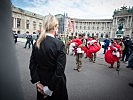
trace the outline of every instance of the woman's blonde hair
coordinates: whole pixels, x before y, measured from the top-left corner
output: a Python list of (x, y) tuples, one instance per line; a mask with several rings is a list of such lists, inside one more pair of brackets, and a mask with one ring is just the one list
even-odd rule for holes
[(54, 16), (50, 14), (46, 16), (45, 16), (43, 20), (43, 29), (44, 29), (43, 33), (41, 33), (36, 43), (37, 47), (40, 48), (40, 44), (46, 37), (46, 33), (48, 33), (52, 30), (53, 30), (56, 25), (57, 27), (58, 22), (55, 16)]

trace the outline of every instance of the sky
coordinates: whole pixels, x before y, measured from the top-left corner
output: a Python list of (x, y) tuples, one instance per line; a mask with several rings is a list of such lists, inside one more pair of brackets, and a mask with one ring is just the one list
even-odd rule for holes
[(51, 14), (55, 15), (58, 14), (62, 14), (67, 13), (68, 17), (74, 18), (87, 19), (111, 19), (113, 15), (114, 10), (120, 9), (122, 6), (133, 7), (133, 0), (11, 0), (12, 4), (17, 7), (22, 8), (22, 9), (30, 11), (44, 16), (50, 13)]

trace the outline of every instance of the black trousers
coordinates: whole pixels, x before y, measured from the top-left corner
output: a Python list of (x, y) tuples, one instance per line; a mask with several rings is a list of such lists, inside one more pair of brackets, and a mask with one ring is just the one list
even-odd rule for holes
[(122, 57), (122, 61), (128, 61), (128, 57), (129, 59), (130, 54), (129, 50), (123, 50)]
[(28, 43), (29, 45), (28, 44), (29, 49), (31, 44), (30, 41), (30, 40), (27, 40), (25, 44), (25, 49), (27, 46)]
[(107, 49), (108, 51), (108, 47), (105, 46), (104, 49), (104, 55), (106, 52)]

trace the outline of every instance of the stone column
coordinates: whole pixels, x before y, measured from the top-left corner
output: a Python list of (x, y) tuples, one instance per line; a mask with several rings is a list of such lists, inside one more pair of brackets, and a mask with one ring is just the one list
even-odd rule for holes
[(127, 18), (127, 26), (125, 27), (129, 27), (129, 15)]
[(130, 19), (131, 17), (130, 22), (130, 27), (132, 27), (132, 20), (133, 22), (132, 17), (131, 15)]
[(17, 28), (17, 18), (15, 18), (15, 28)]
[(13, 16), (13, 23), (12, 27), (15, 28), (15, 18)]
[(118, 25), (117, 21), (118, 23), (118, 18), (116, 16), (116, 26), (118, 26), (117, 23)]
[(16, 18), (14, 18), (14, 28), (16, 28)]

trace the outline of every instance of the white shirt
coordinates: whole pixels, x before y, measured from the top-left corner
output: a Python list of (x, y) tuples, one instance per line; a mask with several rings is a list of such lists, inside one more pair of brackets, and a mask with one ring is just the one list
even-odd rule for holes
[(46, 33), (46, 36), (50, 36), (54, 38), (56, 37), (54, 35), (50, 33)]

